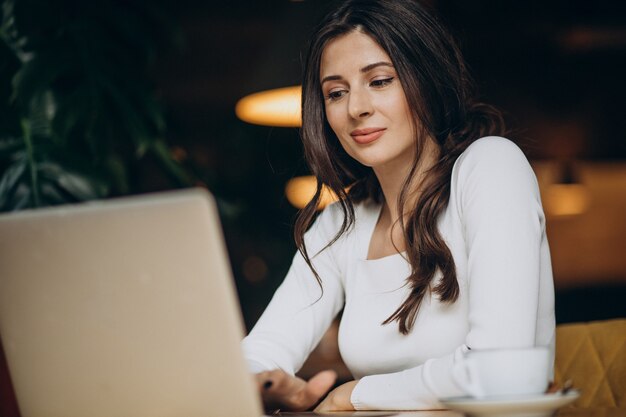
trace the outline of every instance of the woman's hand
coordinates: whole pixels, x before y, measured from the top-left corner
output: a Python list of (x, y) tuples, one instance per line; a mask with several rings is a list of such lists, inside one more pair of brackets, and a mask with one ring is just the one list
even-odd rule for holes
[(358, 381), (351, 381), (341, 385), (330, 392), (322, 402), (315, 408), (315, 412), (344, 411), (348, 411), (355, 410), (350, 400), (352, 392)]
[(320, 401), (323, 397), (332, 387), (337, 377), (336, 373), (331, 370), (322, 371), (314, 376), (308, 381), (302, 379), (291, 375), (281, 370), (273, 370), (256, 374), (256, 378), (266, 411), (270, 411), (278, 409), (285, 411), (301, 411), (308, 410)]

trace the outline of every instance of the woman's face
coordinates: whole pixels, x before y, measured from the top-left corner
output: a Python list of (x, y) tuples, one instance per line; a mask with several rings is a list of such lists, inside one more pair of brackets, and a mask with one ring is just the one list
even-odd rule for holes
[(330, 125), (347, 153), (362, 164), (373, 168), (377, 173), (386, 170), (405, 169), (413, 163), (414, 153), (414, 132), (409, 107), (402, 87), (388, 54), (369, 36), (356, 30), (329, 41), (322, 53), (320, 69), (321, 88), (324, 96), (326, 116)]

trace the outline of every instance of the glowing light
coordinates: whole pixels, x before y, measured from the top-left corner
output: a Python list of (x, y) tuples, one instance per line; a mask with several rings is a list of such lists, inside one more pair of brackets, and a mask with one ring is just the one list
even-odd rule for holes
[[(285, 191), (288, 201), (295, 207), (300, 209), (304, 208), (309, 201), (311, 201), (315, 194), (317, 185), (317, 179), (313, 176), (303, 176), (301, 177), (296, 177), (289, 180), (286, 186)], [(322, 190), (321, 199), (317, 209), (320, 210), (329, 204), (337, 200), (337, 196), (329, 188), (325, 187)]]
[(240, 119), (249, 123), (268, 126), (287, 127), (297, 127), (301, 126), (301, 86), (292, 86), (288, 87), (258, 92), (247, 96), (240, 99), (236, 105), (235, 112)]
[(544, 196), (544, 203), (548, 214), (555, 216), (569, 216), (582, 214), (588, 209), (590, 201), (589, 193), (586, 187), (581, 184), (553, 184), (548, 187)]

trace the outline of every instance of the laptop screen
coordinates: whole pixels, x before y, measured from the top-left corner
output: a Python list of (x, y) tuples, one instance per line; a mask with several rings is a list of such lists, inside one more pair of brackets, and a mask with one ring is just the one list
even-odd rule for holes
[(260, 402), (239, 347), (244, 330), (214, 200), (206, 190), (192, 189), (21, 212), (0, 216), (0, 333), (22, 417), (76, 417), (207, 416), (211, 415), (254, 416), (261, 414)]

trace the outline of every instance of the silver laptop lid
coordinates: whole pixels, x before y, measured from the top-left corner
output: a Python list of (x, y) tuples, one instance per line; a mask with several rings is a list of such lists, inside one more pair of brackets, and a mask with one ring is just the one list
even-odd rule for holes
[(205, 190), (186, 190), (22, 212), (0, 216), (0, 331), (22, 417), (144, 417), (257, 416), (261, 414), (260, 402), (239, 348), (243, 327), (214, 200)]

